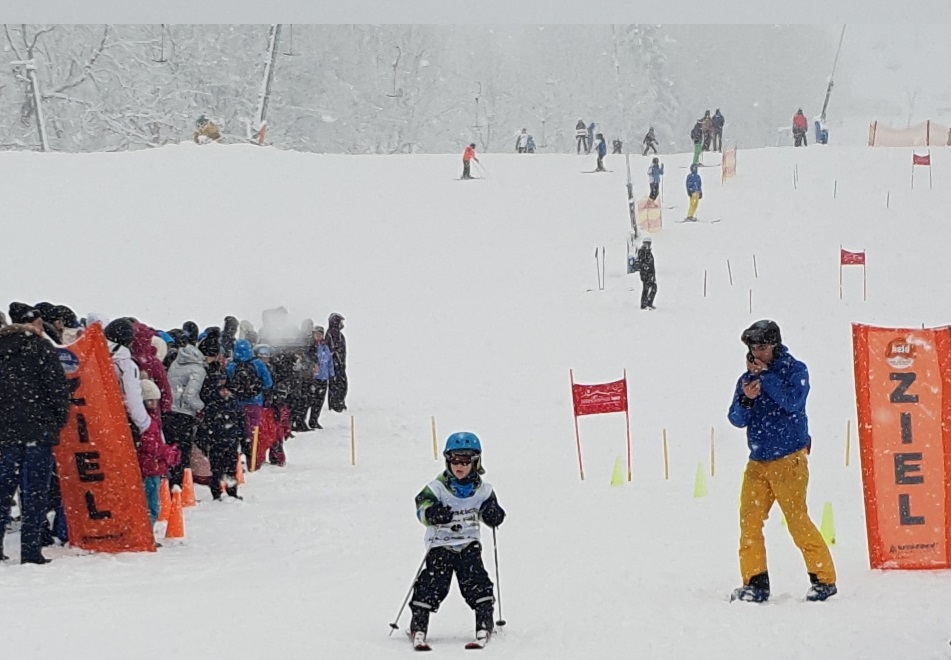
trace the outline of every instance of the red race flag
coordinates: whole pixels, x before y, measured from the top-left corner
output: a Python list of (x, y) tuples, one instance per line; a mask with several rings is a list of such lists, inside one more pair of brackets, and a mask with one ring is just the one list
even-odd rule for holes
[(866, 255), (865, 251), (857, 252), (852, 252), (841, 248), (840, 265), (866, 265)]
[(572, 388), (575, 416), (581, 416), (593, 414), (624, 412), (628, 411), (627, 398), (627, 386), (626, 379), (608, 383), (591, 385), (573, 384)]
[(931, 157), (930, 152), (929, 154), (923, 155), (913, 154), (913, 166), (921, 165), (930, 167), (931, 163)]

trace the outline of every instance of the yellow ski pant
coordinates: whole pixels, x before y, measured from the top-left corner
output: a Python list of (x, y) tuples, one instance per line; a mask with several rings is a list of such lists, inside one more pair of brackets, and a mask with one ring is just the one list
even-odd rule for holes
[(687, 217), (691, 218), (695, 217), (696, 212), (700, 199), (700, 194), (695, 192), (690, 195), (690, 201), (688, 210)]
[(741, 493), (740, 512), (740, 538), (739, 557), (743, 583), (748, 584), (751, 577), (768, 571), (763, 527), (774, 501), (778, 503), (786, 519), (793, 541), (802, 553), (809, 573), (814, 573), (820, 582), (831, 584), (836, 582), (835, 569), (830, 551), (819, 531), (808, 515), (806, 497), (809, 475), (807, 453), (803, 450), (773, 461), (749, 461), (745, 470)]

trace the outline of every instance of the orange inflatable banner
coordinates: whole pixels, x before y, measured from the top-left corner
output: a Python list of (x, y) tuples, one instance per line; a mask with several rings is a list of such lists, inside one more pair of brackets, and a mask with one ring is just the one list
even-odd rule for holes
[(721, 183), (736, 176), (736, 154), (737, 150), (735, 146), (732, 150), (723, 151), (721, 163)]
[(71, 545), (97, 552), (155, 551), (155, 542), (147, 507), (144, 486), (119, 384), (101, 326), (94, 323), (77, 342), (58, 350), (73, 392), (69, 420), (61, 434), (60, 443), (54, 450)]
[(853, 324), (853, 345), (862, 470), (870, 563), (873, 569), (938, 569), (951, 567), (951, 404), (951, 330), (947, 327), (932, 329), (883, 328)]

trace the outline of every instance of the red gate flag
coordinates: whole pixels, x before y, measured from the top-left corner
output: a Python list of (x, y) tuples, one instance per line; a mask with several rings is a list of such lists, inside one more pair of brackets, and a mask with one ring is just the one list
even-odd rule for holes
[(155, 551), (155, 542), (147, 506), (143, 481), (119, 384), (101, 326), (94, 323), (77, 342), (58, 350), (73, 392), (69, 420), (60, 437), (60, 443), (54, 450), (71, 545), (98, 552)]
[(584, 480), (584, 473), (578, 422), (578, 417), (589, 415), (621, 412), (625, 413), (627, 428), (627, 453), (628, 481), (632, 481), (630, 420), (628, 404), (626, 369), (621, 380), (606, 383), (589, 385), (578, 384), (574, 382), (573, 370), (570, 370), (577, 449), (581, 479)]
[(951, 404), (951, 328), (921, 329), (883, 328), (853, 324), (852, 329), (862, 471), (870, 564), (873, 569), (935, 569), (951, 567)]
[(924, 155), (913, 154), (913, 166), (918, 165), (927, 166), (931, 165), (931, 153)]
[(865, 251), (853, 252), (841, 248), (840, 263), (842, 265), (865, 265), (865, 261), (866, 255)]

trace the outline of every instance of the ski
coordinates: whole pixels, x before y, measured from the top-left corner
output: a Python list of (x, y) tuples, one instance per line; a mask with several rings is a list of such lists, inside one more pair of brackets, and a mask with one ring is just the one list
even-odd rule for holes
[(691, 220), (683, 219), (685, 220), (675, 221), (676, 224), (682, 224), (687, 223), (691, 224), (698, 223), (702, 223), (711, 224), (720, 222), (723, 218), (717, 218), (713, 220), (698, 220), (700, 219)]
[(418, 652), (431, 651), (432, 649), (428, 642), (425, 641), (425, 637), (420, 638), (419, 640), (415, 639), (413, 633), (408, 630), (406, 632), (409, 640), (414, 650)]
[(490, 634), (486, 633), (482, 637), (477, 633), (476, 639), (467, 643), (464, 648), (467, 650), (474, 650), (483, 649), (488, 642), (491, 636)]
[(594, 170), (592, 171), (582, 171), (582, 173), (613, 173), (613, 170)]

